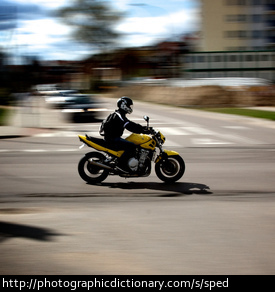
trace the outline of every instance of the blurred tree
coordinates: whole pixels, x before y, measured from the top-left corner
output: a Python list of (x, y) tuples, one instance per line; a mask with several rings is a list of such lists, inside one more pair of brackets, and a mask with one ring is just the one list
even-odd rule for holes
[(115, 29), (115, 25), (122, 17), (122, 13), (115, 11), (104, 2), (97, 0), (72, 0), (71, 4), (58, 10), (57, 14), (66, 24), (70, 25), (73, 29), (72, 35), (74, 39), (80, 41), (97, 48), (101, 50), (114, 46), (116, 42), (120, 35)]

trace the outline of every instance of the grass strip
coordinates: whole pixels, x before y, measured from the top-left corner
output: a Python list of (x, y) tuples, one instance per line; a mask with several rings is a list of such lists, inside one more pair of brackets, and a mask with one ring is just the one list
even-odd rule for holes
[(238, 108), (201, 108), (201, 110), (202, 110), (219, 113), (229, 114), (245, 116), (249, 117), (265, 119), (272, 120), (274, 121), (275, 119), (275, 111), (261, 110), (252, 109)]
[(1, 107), (0, 105), (0, 126), (3, 126), (7, 124), (8, 119), (11, 112), (11, 110), (5, 107)]

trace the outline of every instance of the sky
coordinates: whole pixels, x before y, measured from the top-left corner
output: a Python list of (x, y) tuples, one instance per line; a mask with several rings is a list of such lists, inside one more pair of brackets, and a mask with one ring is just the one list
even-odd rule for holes
[[(70, 35), (70, 27), (65, 24), (53, 16), (53, 12), (57, 9), (63, 6), (68, 6), (71, 0), (0, 0), (0, 46), (7, 51), (12, 52), (17, 56), (25, 55), (23, 56), (35, 57), (41, 60), (80, 60), (96, 52), (91, 50), (91, 48), (72, 39)], [(113, 8), (124, 13), (124, 17), (117, 25), (116, 30), (123, 34), (119, 46), (124, 47), (142, 46), (151, 45), (158, 41), (167, 39), (199, 30), (199, 0), (104, 0)]]

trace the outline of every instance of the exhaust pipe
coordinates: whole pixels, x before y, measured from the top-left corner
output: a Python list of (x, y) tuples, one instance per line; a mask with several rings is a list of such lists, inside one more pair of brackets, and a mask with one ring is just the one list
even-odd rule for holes
[(94, 161), (91, 157), (90, 159), (87, 160), (92, 164), (96, 166), (110, 170), (113, 170), (113, 168), (104, 164)]
[(115, 168), (113, 168), (104, 164), (94, 161), (93, 158), (88, 159), (88, 161), (93, 165), (97, 166), (101, 168), (104, 168), (108, 170), (115, 171), (119, 171), (117, 172), (130, 176), (128, 175), (130, 174), (125, 171), (117, 167)]

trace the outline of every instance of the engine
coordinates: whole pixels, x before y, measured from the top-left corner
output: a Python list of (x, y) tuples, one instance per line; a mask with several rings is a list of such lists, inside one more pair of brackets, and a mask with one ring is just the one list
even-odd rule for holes
[(144, 149), (141, 149), (140, 152), (138, 167), (141, 168), (143, 167), (146, 159), (149, 153), (149, 151)]
[(139, 162), (136, 158), (130, 158), (128, 161), (128, 165), (130, 169), (134, 172), (138, 170)]
[(142, 169), (142, 168), (144, 165), (146, 159), (149, 153), (149, 151), (144, 149), (140, 149), (140, 152), (138, 153), (139, 159), (135, 158), (134, 157), (129, 159), (128, 164), (129, 168), (134, 172), (138, 170), (138, 169)]

